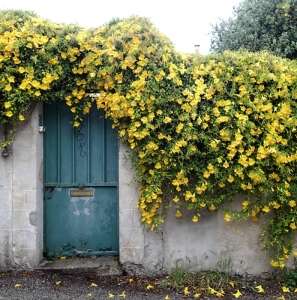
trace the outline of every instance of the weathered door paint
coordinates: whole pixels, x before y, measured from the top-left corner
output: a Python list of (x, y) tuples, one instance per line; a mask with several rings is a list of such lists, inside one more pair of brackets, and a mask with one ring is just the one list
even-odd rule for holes
[(44, 124), (46, 128), (44, 139), (44, 168), (45, 246), (45, 250), (50, 256), (71, 255), (89, 255), (118, 254), (118, 143), (116, 133), (111, 126), (112, 122), (104, 118), (104, 112), (93, 107), (89, 115), (83, 116), (82, 126), (75, 130), (71, 124), (73, 115), (65, 104), (60, 103), (49, 105), (44, 105)]

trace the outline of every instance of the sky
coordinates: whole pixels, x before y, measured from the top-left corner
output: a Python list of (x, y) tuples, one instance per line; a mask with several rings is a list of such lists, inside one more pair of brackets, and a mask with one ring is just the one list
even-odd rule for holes
[(195, 49), (194, 45), (200, 45), (199, 49), (201, 54), (205, 54), (209, 53), (211, 24), (216, 24), (220, 19), (225, 19), (232, 17), (233, 7), (238, 5), (243, 0), (106, 0), (102, 1), (98, 0), (46, 0), (1, 0), (0, 5), (0, 9), (18, 9), (34, 11), (39, 17), (59, 23), (75, 23), (86, 28), (93, 27), (99, 27), (114, 18), (125, 18), (134, 14), (140, 16), (149, 18), (156, 28), (169, 37), (175, 46), (175, 49), (184, 53), (194, 53)]

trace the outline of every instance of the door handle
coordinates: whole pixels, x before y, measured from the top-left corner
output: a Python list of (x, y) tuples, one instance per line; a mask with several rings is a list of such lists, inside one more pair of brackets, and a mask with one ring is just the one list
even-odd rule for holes
[(84, 187), (84, 183), (83, 182), (79, 182), (78, 184), (77, 182), (77, 186), (79, 189), (83, 189)]
[(52, 199), (53, 196), (52, 193), (55, 189), (55, 187), (53, 186), (46, 186), (45, 189), (45, 194), (44, 196), (45, 200), (49, 200)]

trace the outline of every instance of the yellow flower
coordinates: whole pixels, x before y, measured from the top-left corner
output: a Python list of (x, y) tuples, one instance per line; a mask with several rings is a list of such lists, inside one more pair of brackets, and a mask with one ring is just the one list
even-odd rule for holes
[(13, 115), (12, 111), (8, 111), (6, 114), (7, 117), (12, 117)]
[(291, 223), (290, 222), (290, 227), (293, 231), (294, 230), (297, 228), (295, 222)]
[(209, 292), (212, 294), (214, 294), (218, 292), (214, 289), (210, 287), (208, 287)]
[(243, 209), (245, 209), (248, 205), (250, 203), (246, 200), (242, 202)]
[(230, 174), (227, 180), (228, 182), (232, 183), (234, 181), (234, 177), (231, 175)]
[(4, 91), (10, 91), (12, 88), (10, 84), (6, 85), (4, 89), (6, 90)]
[(79, 127), (80, 123), (76, 121), (75, 121), (73, 126), (75, 127)]
[(294, 206), (295, 208), (296, 204), (295, 200), (291, 200), (289, 203), (289, 206), (293, 208)]
[(235, 298), (239, 298), (242, 294), (238, 289), (237, 292), (233, 294)]
[(177, 217), (181, 217), (182, 215), (183, 214), (179, 211), (177, 211), (175, 215)]
[(208, 178), (210, 175), (211, 174), (207, 171), (206, 170), (203, 174), (203, 177)]
[(25, 119), (26, 118), (22, 115), (19, 115), (19, 119), (20, 121), (24, 121)]
[(188, 287), (185, 287), (184, 292), (185, 295), (189, 295), (191, 293), (188, 291)]
[(165, 117), (163, 122), (166, 123), (170, 123), (172, 119), (169, 117)]
[(285, 293), (289, 293), (290, 291), (291, 290), (287, 287), (283, 286), (282, 289), (283, 292)]
[(21, 67), (18, 68), (19, 73), (23, 73), (27, 70), (25, 68)]
[(176, 195), (173, 199), (174, 202), (178, 202), (179, 200), (179, 199)]
[(229, 166), (229, 164), (226, 160), (225, 163), (223, 165), (224, 168), (228, 168)]
[(193, 222), (198, 222), (198, 218), (195, 214), (194, 217), (192, 219)]
[(223, 297), (225, 293), (221, 288), (221, 291), (216, 293), (216, 296), (219, 297)]
[(225, 214), (224, 219), (225, 220), (228, 222), (231, 221), (231, 216), (227, 214)]
[(11, 107), (11, 103), (9, 102), (4, 102), (4, 106), (6, 110), (7, 109)]
[(274, 201), (274, 202), (271, 203), (271, 205), (272, 205), (274, 209), (278, 209), (280, 207), (280, 203), (279, 205), (278, 203)]
[(271, 210), (270, 209), (268, 206), (265, 206), (262, 208), (262, 212), (263, 210), (266, 214), (267, 213)]
[(216, 209), (216, 206), (212, 204), (210, 204), (212, 205), (208, 208), (213, 211)]
[(264, 293), (265, 292), (262, 286), (263, 285), (259, 285), (254, 287), (258, 290), (258, 293)]
[(160, 169), (161, 168), (161, 164), (158, 162), (155, 166), (156, 169)]

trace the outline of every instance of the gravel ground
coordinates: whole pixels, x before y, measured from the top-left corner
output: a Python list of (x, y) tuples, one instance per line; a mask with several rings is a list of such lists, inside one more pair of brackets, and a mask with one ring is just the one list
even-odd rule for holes
[[(183, 299), (198, 299), (193, 297), (193, 292), (189, 295), (185, 296), (182, 288), (179, 292), (169, 290), (159, 285), (161, 281), (169, 277), (153, 277), (135, 276), (131, 277), (125, 276), (110, 276), (98, 277), (92, 274), (87, 274), (71, 275), (56, 273), (48, 273), (37, 271), (27, 272), (13, 272), (0, 274), (0, 299), (20, 299), (24, 300), (35, 299), (89, 299), (130, 299), (134, 300), (149, 299), (168, 299), (172, 300)], [(243, 295), (238, 298), (244, 300), (259, 299), (265, 300), (276, 299), (297, 299), (297, 293), (282, 293), (280, 284), (277, 279), (272, 280), (263, 279), (253, 283), (257, 284), (261, 283), (266, 293), (259, 293), (246, 288), (242, 284), (240, 289)], [(232, 294), (237, 291), (230, 288), (230, 290), (225, 289), (225, 295), (219, 299), (236, 299)], [(199, 299), (218, 299), (218, 298), (204, 292)], [(152, 285), (154, 287), (147, 290), (148, 285)], [(193, 286), (188, 289), (193, 289)]]

